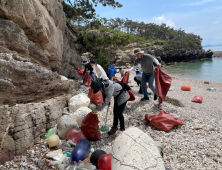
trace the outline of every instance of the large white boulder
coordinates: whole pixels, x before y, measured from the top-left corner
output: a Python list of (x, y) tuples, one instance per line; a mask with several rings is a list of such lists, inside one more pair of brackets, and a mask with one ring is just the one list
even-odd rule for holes
[(164, 163), (157, 147), (156, 147), (153, 139), (145, 133), (139, 129), (135, 127), (130, 127), (119, 136), (115, 139), (113, 147), (112, 169), (113, 170), (165, 170)]
[(57, 128), (57, 132), (59, 136), (59, 137), (63, 138), (67, 137), (66, 136), (67, 131), (71, 129), (72, 128), (79, 128), (78, 124), (75, 119), (72, 115), (65, 115), (61, 117), (58, 121)]
[(90, 99), (88, 98), (86, 94), (82, 93), (83, 94), (79, 94), (72, 97), (69, 101), (69, 110), (70, 112), (74, 112), (78, 109), (82, 107), (88, 107), (90, 103)]
[(86, 115), (92, 111), (92, 110), (86, 107), (82, 107), (78, 109), (72, 114), (79, 126), (80, 128), (81, 126), (82, 121)]
[(66, 76), (60, 75), (61, 81), (69, 80), (67, 79), (69, 78), (64, 77)]
[(83, 111), (87, 112), (87, 114), (93, 111), (89, 108), (87, 107), (80, 107), (80, 108), (75, 111)]

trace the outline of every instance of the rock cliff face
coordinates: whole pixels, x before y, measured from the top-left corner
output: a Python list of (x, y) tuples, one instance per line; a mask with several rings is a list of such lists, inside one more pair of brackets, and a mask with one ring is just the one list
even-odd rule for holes
[(79, 67), (81, 64), (81, 58), (78, 54), (75, 49), (74, 41), (75, 37), (70, 33), (66, 27), (66, 19), (63, 13), (63, 8), (60, 0), (0, 0), (0, 125), (0, 164), (10, 159), (14, 156), (22, 153), (40, 140), (40, 138), (44, 137), (45, 133), (50, 127), (54, 126), (57, 120), (62, 114), (62, 110), (67, 104), (68, 99), (77, 92), (74, 90), (79, 88), (78, 84), (73, 80), (61, 81), (60, 74), (73, 79), (79, 79), (81, 78), (72, 66)]
[(48, 129), (55, 126), (57, 122), (58, 118), (62, 117), (63, 108), (68, 105), (68, 101), (71, 95), (65, 95), (50, 99), (49, 100), (37, 103), (22, 104), (18, 104), (12, 107), (5, 105), (0, 107), (0, 115), (1, 113), (0, 120), (1, 125), (0, 128), (0, 164), (12, 159), (16, 155), (21, 154), (40, 141), (45, 135)]
[(159, 44), (155, 42), (151, 43), (148, 43), (144, 46), (142, 46), (137, 43), (132, 43), (125, 47), (128, 48), (129, 48), (129, 50), (123, 51), (116, 53), (119, 55), (115, 58), (118, 58), (117, 62), (116, 60), (116, 65), (124, 65), (128, 67), (129, 63), (131, 63), (131, 65), (136, 58), (133, 54), (133, 49), (138, 47), (142, 49), (145, 53), (150, 54), (157, 58), (162, 64), (166, 64), (176, 62), (186, 61), (185, 62), (193, 60), (197, 60), (207, 58), (212, 58), (213, 52), (210, 50), (205, 51), (202, 47), (201, 47), (194, 49), (184, 49), (172, 50), (166, 49), (161, 46), (164, 44)]
[(80, 56), (77, 52), (77, 51), (75, 50), (79, 48), (77, 44), (74, 43), (76, 39), (76, 38), (66, 26), (64, 33), (64, 38), (63, 42), (64, 42), (63, 52), (62, 65), (60, 73), (61, 74), (69, 78), (74, 79), (81, 79), (81, 77), (77, 72), (75, 68), (81, 67), (81, 65), (82, 61)]
[(147, 53), (154, 55), (158, 60), (163, 62), (167, 64), (168, 63), (185, 61), (188, 62), (188, 61), (197, 60), (205, 58), (212, 58), (213, 52), (210, 50), (206, 51), (201, 47), (193, 49), (184, 49), (172, 50), (166, 49), (160, 46), (156, 45), (150, 46), (152, 45), (148, 43), (144, 48), (144, 51)]
[(18, 24), (19, 26), (24, 32), (28, 38), (30, 40), (35, 43), (35, 45), (43, 50), (49, 61), (49, 65), (51, 66), (52, 71), (60, 71), (63, 49), (63, 35), (62, 31), (64, 31), (66, 24), (66, 20), (64, 15), (62, 6), (60, 0), (34, 0), (30, 1), (24, 0), (19, 1), (13, 0), (9, 1), (7, 0), (1, 0), (0, 9), (0, 17), (11, 20)]

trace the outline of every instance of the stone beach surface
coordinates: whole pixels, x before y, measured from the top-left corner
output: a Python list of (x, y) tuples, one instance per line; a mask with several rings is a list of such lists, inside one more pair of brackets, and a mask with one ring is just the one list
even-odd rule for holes
[[(133, 79), (135, 75), (134, 70), (130, 74), (130, 82), (129, 84), (134, 91), (136, 98), (136, 100), (132, 102), (128, 102), (124, 111), (125, 123), (126, 129), (131, 126), (137, 127), (152, 137), (154, 140), (159, 141), (163, 144), (163, 149), (164, 155), (163, 159), (166, 167), (175, 170), (182, 170), (189, 169), (194, 170), (201, 169), (205, 170), (222, 169), (222, 117), (221, 100), (222, 102), (222, 84), (220, 83), (207, 82), (203, 81), (172, 76), (173, 80), (171, 85), (172, 91), (168, 92), (166, 101), (158, 107), (158, 101), (153, 101), (153, 94), (149, 96), (151, 100), (141, 102), (140, 99), (144, 96), (138, 93), (139, 88)], [(44, 156), (50, 151), (43, 139), (41, 142), (22, 155), (15, 157), (15, 159), (0, 166), (0, 169), (56, 169), (56, 166), (49, 166), (49, 159)], [(149, 123), (145, 121), (145, 114), (154, 114), (159, 113), (162, 109), (177, 118), (183, 118), (184, 120), (183, 124), (177, 127), (175, 127), (168, 133), (159, 130), (155, 128)], [(108, 153), (112, 153), (112, 147), (115, 139), (121, 132), (117, 131), (116, 135), (108, 136), (106, 132), (102, 132), (101, 139), (100, 141), (91, 142), (93, 150), (102, 149)], [(113, 100), (109, 109), (107, 124), (111, 128), (113, 117)], [(103, 126), (107, 108), (106, 106), (103, 111), (97, 113), (100, 121), (99, 127)], [(192, 98), (197, 95), (200, 95), (204, 98), (202, 104), (191, 102)], [(191, 91), (181, 91), (181, 85), (186, 85), (191, 86)], [(208, 88), (215, 88), (217, 91), (207, 91)], [(79, 91), (86, 89), (83, 85)], [(149, 88), (147, 92), (152, 92)], [(115, 76), (120, 76), (119, 73)]]

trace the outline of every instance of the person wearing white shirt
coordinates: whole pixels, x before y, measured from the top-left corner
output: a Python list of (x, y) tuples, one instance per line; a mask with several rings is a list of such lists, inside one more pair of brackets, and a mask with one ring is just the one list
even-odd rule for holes
[(91, 59), (90, 64), (93, 68), (95, 70), (93, 71), (96, 75), (98, 78), (105, 80), (109, 79), (106, 74), (106, 73), (102, 67), (102, 66), (98, 64), (95, 60), (92, 60)]

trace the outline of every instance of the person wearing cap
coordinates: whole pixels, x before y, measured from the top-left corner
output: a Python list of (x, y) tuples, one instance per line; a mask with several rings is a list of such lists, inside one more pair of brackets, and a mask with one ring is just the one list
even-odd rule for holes
[(136, 66), (139, 64), (141, 64), (141, 67), (143, 71), (142, 75), (142, 79), (141, 86), (144, 96), (140, 101), (149, 100), (148, 94), (146, 86), (147, 81), (148, 83), (150, 88), (153, 92), (154, 96), (154, 100), (158, 99), (155, 91), (155, 87), (153, 86), (154, 80), (154, 67), (153, 62), (161, 66), (161, 63), (160, 65), (159, 61), (149, 54), (145, 54), (143, 50), (142, 52), (140, 48), (136, 48), (135, 50), (134, 48), (134, 54), (137, 58), (134, 63), (134, 66), (128, 71), (131, 71), (135, 69), (135, 65)]
[(92, 82), (90, 86), (93, 90), (94, 95), (96, 92), (101, 91), (105, 97), (104, 102), (94, 108), (90, 108), (94, 111), (98, 110), (100, 111), (111, 102), (111, 99), (113, 95), (114, 97), (114, 103), (113, 114), (114, 116), (113, 121), (113, 125), (111, 129), (108, 133), (110, 135), (115, 134), (118, 129), (118, 121), (120, 121), (120, 131), (124, 131), (125, 130), (125, 126), (123, 112), (127, 103), (127, 102), (130, 97), (129, 93), (126, 91), (122, 91), (122, 87), (120, 84), (110, 80), (102, 80), (98, 78), (96, 78), (96, 80)]
[(136, 76), (134, 78), (135, 83), (136, 82), (139, 87), (140, 85), (140, 88), (138, 92), (138, 93), (143, 94), (141, 86), (142, 77), (142, 73), (140, 72), (138, 68), (134, 71), (136, 71)]
[(105, 79), (109, 79), (106, 74), (106, 73), (102, 67), (102, 66), (98, 64), (95, 60), (91, 60), (90, 63), (91, 67), (92, 66), (94, 70), (94, 72), (98, 78)]
[(89, 74), (92, 79), (93, 82), (95, 79), (94, 75), (93, 68), (89, 63), (89, 61), (88, 63), (85, 59), (82, 63), (83, 66), (85, 66), (85, 69), (83, 73), (84, 76), (86, 72), (89, 71)]

